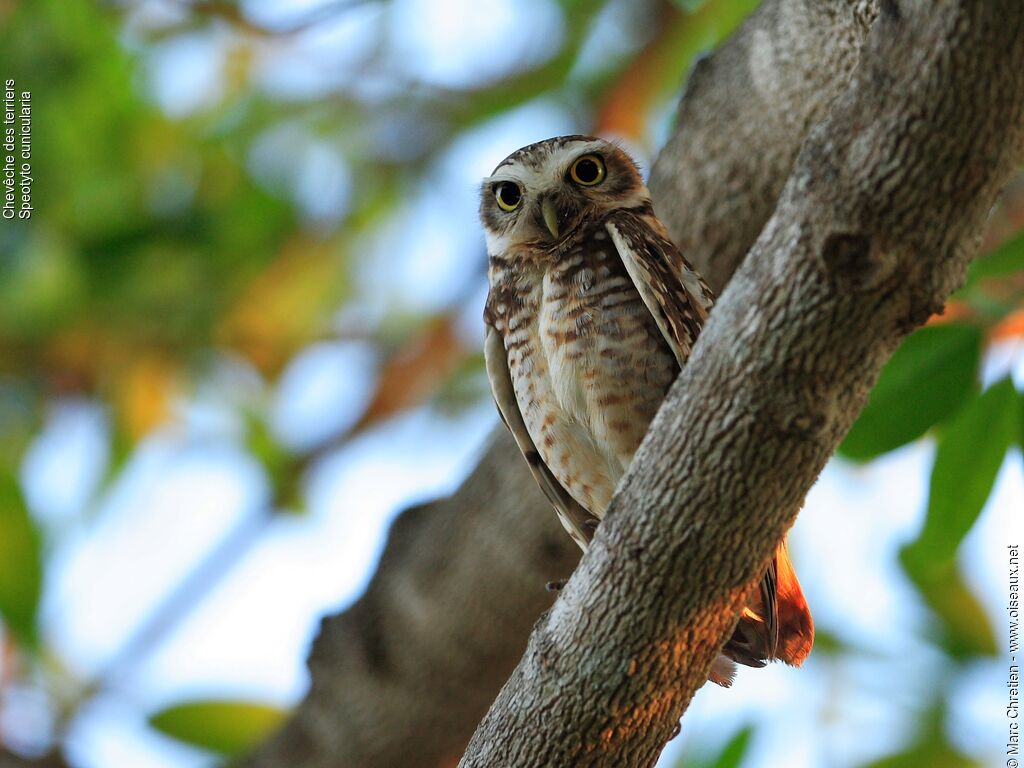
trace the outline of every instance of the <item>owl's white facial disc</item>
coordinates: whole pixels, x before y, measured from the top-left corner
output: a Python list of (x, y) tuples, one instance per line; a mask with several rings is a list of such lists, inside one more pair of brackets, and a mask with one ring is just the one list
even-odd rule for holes
[[(482, 184), (480, 214), (490, 256), (497, 258), (528, 248), (540, 255), (556, 253), (576, 241), (585, 227), (597, 223), (612, 211), (649, 205), (650, 197), (634, 162), (617, 146), (605, 140), (586, 136), (570, 136), (551, 139), (521, 148), (503, 161)], [(582, 159), (589, 165), (577, 165)]]

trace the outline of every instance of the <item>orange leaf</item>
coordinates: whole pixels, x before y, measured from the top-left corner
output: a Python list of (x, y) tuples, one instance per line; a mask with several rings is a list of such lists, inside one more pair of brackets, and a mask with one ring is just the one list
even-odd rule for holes
[(317, 242), (296, 236), (285, 245), (277, 259), (249, 284), (240, 299), (222, 322), (217, 335), (220, 341), (239, 350), (265, 374), (275, 374), (300, 347), (318, 335), (324, 329), (329, 313), (336, 307), (341, 288), (338, 250), (333, 241)]
[(609, 91), (599, 106), (596, 121), (596, 133), (601, 134), (613, 134), (639, 143), (644, 137), (646, 125), (654, 103), (662, 96), (665, 85), (665, 71), (676, 57), (676, 50), (679, 27), (688, 23), (688, 17), (680, 12), (673, 3), (662, 3), (654, 37), (636, 56)]
[(406, 409), (421, 403), (437, 390), (440, 385), (455, 369), (465, 353), (464, 346), (456, 334), (451, 317), (438, 317), (429, 324), (425, 331), (402, 346), (384, 366), (374, 397), (355, 428), (359, 429)]
[(967, 302), (954, 299), (950, 299), (946, 304), (942, 312), (931, 315), (925, 325), (937, 325), (957, 320), (973, 317), (973, 310)]
[(1002, 340), (1015, 337), (1024, 337), (1024, 309), (1018, 309), (1007, 316), (990, 331), (989, 338), (993, 341)]
[(133, 440), (137, 440), (168, 420), (172, 401), (182, 390), (178, 368), (172, 360), (157, 353), (150, 353), (135, 360), (124, 370), (115, 385), (117, 389), (115, 404), (120, 422)]

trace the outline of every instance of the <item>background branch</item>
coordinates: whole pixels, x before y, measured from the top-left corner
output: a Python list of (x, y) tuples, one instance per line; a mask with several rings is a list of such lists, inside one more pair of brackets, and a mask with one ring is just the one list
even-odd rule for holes
[(527, 653), (475, 733), (461, 766), (593, 765), (653, 766), (735, 622), (738, 612), (818, 474), (863, 405), (878, 372), (901, 338), (937, 310), (960, 282), (998, 192), (1024, 155), (1024, 9), (1016, 2), (889, 2), (883, 4), (849, 88), (806, 142), (774, 215), (723, 295), (635, 460), (587, 555), (552, 610), (533, 632)]
[(0, 747), (0, 768), (68, 768), (68, 765), (61, 756), (55, 754), (38, 758), (27, 758), (19, 756)]
[(451, 498), (406, 510), (393, 526), (376, 575), (362, 598), (347, 611), (324, 621), (309, 659), (313, 687), (287, 726), (244, 764), (250, 766), (377, 766), (454, 764), (481, 716), (523, 652), (530, 627), (554, 596), (543, 587), (547, 581), (570, 575), (580, 554), (550, 511), (504, 428), (494, 436), (480, 465)]

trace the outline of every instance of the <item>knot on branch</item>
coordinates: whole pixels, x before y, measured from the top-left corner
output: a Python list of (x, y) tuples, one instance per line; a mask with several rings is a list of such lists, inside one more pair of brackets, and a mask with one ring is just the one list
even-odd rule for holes
[(895, 21), (898, 21), (902, 19), (902, 13), (896, 0), (881, 0), (880, 5), (880, 9), (883, 15)]
[(824, 432), (827, 425), (827, 420), (822, 414), (812, 413), (788, 413), (778, 420), (780, 431), (784, 434), (795, 437), (816, 440)]
[(866, 291), (876, 287), (889, 275), (892, 269), (891, 263), (875, 245), (870, 237), (862, 233), (843, 233), (830, 233), (826, 238), (822, 247), (821, 255), (828, 274), (840, 282), (842, 286), (857, 291)]
[[(775, 434), (803, 441), (820, 442), (830, 428), (830, 421), (822, 410), (821, 403), (811, 389), (804, 387), (774, 397), (766, 406), (765, 416), (767, 423), (771, 424)], [(801, 374), (793, 374), (795, 379)]]
[(557, 641), (549, 628), (540, 625), (548, 617), (545, 613), (535, 626), (535, 633), (530, 642), (530, 650), (539, 669), (546, 670), (556, 663), (560, 655)]

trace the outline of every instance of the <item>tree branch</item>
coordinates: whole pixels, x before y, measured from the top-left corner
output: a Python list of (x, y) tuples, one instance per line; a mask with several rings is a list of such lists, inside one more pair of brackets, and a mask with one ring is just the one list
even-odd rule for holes
[(713, 55), (699, 60), (691, 73), (677, 112), (677, 128), (653, 166), (649, 185), (659, 218), (666, 224), (676, 244), (719, 295), (773, 211), (807, 131), (825, 117), (858, 62), (862, 42), (877, 12), (877, 2), (866, 0), (792, 0), (788, 2), (764, 2), (727, 43)]
[(497, 432), (479, 466), (452, 497), (405, 511), (393, 526), (376, 575), (362, 598), (347, 611), (324, 621), (310, 657), (312, 689), (284, 729), (246, 762), (245, 766), (362, 767), (454, 765), (483, 713), (523, 652), (533, 621), (554, 599), (544, 586), (548, 580), (569, 577), (579, 558), (579, 550), (561, 528), (528, 471), (516, 447), (503, 428)]
[(37, 758), (28, 758), (19, 756), (0, 746), (0, 768), (69, 768), (67, 763), (60, 755), (54, 754)]
[(861, 408), (880, 368), (902, 337), (938, 310), (963, 275), (997, 194), (1024, 155), (1024, 6), (1015, 0), (884, 1), (849, 87), (802, 149), (775, 213), (724, 293), (637, 455), (588, 553), (549, 614), (535, 628), (525, 656), (476, 732), (460, 766), (652, 766), (727, 637), (749, 593), (823, 466)]
[[(575, 547), (540, 494), (505, 429), (499, 425), (479, 469), (451, 499), (410, 510), (398, 519), (367, 594), (347, 611), (325, 621), (311, 656), (312, 689), (283, 730), (242, 764), (248, 768), (267, 768), (284, 764), (305, 768), (389, 768), (394, 765), (429, 768), (456, 763), (475, 727), (525, 649), (530, 627), (552, 598), (540, 589), (545, 580), (568, 576), (575, 564)], [(704, 85), (687, 89), (680, 106), (681, 128), (665, 151), (676, 158), (656, 164), (652, 189), (659, 178), (667, 184), (656, 199), (684, 201), (689, 218), (661, 212), (704, 269), (717, 254), (745, 254), (770, 214), (807, 130), (845, 88), (867, 28), (865, 4), (848, 0), (764, 0), (760, 9), (694, 73)], [(776, 86), (769, 98), (747, 91), (749, 51), (755, 40), (776, 52), (765, 66)], [(366, 659), (366, 650), (383, 641), (405, 660), (378, 672)], [(419, 631), (447, 641), (420, 658)], [(711, 230), (704, 221), (726, 222), (708, 248), (700, 240)], [(726, 217), (731, 205), (741, 209), (749, 226), (738, 227)], [(729, 184), (710, 184), (720, 168), (729, 168)], [(716, 136), (742, 132), (746, 142), (718, 142)], [(537, 565), (538, 549), (552, 547), (549, 565)], [(480, 531), (472, 548), (465, 545), (473, 529), (493, 529), (493, 536)], [(459, 647), (464, 643), (486, 651), (468, 655)], [(399, 586), (422, 584), (418, 595)], [(699, 118), (713, 109), (719, 122)]]

